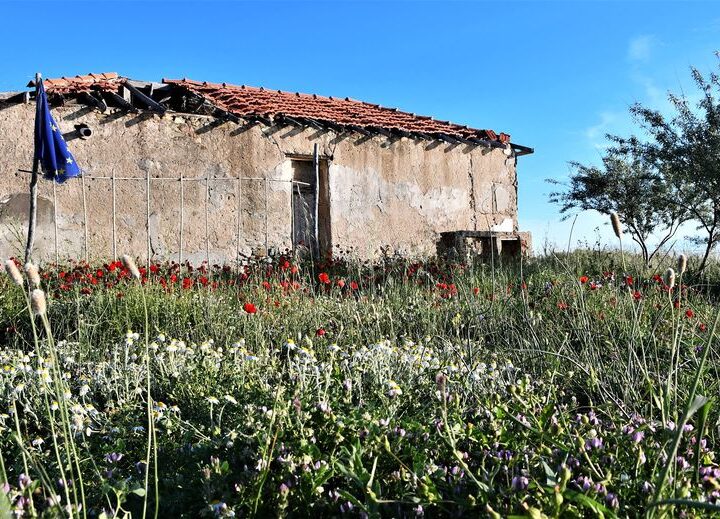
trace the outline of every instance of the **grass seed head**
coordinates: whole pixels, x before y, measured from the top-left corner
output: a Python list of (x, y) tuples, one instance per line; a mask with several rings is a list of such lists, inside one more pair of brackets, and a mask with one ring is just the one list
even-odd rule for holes
[(33, 314), (37, 316), (41, 316), (45, 315), (47, 308), (45, 293), (42, 289), (37, 288), (32, 291), (31, 296), (31, 307)]
[(685, 254), (681, 254), (678, 259), (678, 272), (680, 275), (684, 274), (687, 268), (687, 257)]
[(133, 278), (137, 279), (141, 279), (141, 275), (135, 262), (133, 258), (125, 253), (121, 259), (124, 266), (130, 273)]
[(23, 277), (20, 271), (12, 258), (5, 261), (5, 269), (7, 273), (10, 278), (15, 284), (19, 286), (23, 286), (24, 282)]
[(34, 288), (38, 288), (41, 284), (41, 280), (38, 269), (32, 262), (28, 262), (25, 266), (25, 271), (31, 284)]
[(675, 286), (675, 282), (676, 276), (675, 270), (672, 268), (668, 268), (665, 274), (664, 283), (671, 289)]
[(621, 238), (622, 234), (622, 230), (620, 221), (619, 217), (616, 212), (612, 211), (610, 214), (611, 223), (615, 234), (618, 238)]

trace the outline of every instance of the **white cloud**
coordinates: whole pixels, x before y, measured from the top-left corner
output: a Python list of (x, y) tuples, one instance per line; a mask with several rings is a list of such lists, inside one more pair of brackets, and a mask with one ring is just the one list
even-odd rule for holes
[(632, 80), (643, 88), (644, 92), (644, 97), (643, 102), (648, 104), (651, 108), (658, 109), (669, 107), (669, 104), (666, 93), (659, 88), (657, 86), (653, 78), (640, 73), (634, 73), (630, 75)]
[(630, 61), (641, 62), (648, 61), (651, 55), (656, 42), (655, 37), (651, 35), (639, 35), (630, 40), (628, 48), (627, 56)]
[(604, 137), (621, 119), (621, 115), (615, 112), (606, 111), (599, 113), (600, 121), (596, 124), (585, 129), (584, 134), (594, 148), (601, 150), (607, 148), (607, 143)]

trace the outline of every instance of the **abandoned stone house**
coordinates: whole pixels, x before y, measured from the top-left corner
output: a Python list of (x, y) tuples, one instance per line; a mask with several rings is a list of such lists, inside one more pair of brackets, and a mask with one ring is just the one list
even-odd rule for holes
[[(84, 174), (63, 184), (40, 180), (36, 258), (107, 258), (128, 252), (143, 259), (224, 262), (252, 252), (291, 249), (324, 254), (339, 248), (366, 259), (388, 251), (411, 255), (434, 255), (440, 248), (460, 250), (468, 240), (486, 252), (517, 254), (528, 246), (529, 235), (518, 231), (516, 158), (533, 150), (511, 142), (509, 135), (469, 127), (355, 100), (187, 80), (137, 81), (109, 73), (45, 80), (45, 85), (55, 118)], [(33, 91), (0, 94), (0, 253), (6, 257), (20, 253), (27, 225), (35, 111)]]

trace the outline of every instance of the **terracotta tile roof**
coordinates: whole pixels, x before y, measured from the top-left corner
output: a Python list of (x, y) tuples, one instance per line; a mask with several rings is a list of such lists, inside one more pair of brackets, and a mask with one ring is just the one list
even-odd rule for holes
[[(96, 74), (80, 75), (72, 77), (65, 77), (42, 80), (47, 91), (59, 94), (75, 94), (89, 91), (93, 89), (110, 90), (117, 91), (118, 87), (124, 82), (124, 79), (114, 72)], [(31, 81), (27, 86), (35, 86), (34, 81)]]
[(373, 104), (346, 98), (325, 97), (312, 94), (303, 94), (253, 87), (201, 82), (184, 79), (180, 80), (163, 79), (164, 83), (181, 86), (205, 98), (218, 107), (238, 116), (258, 115), (263, 116), (275, 116), (282, 115), (294, 118), (301, 118), (343, 125), (352, 125), (370, 129), (376, 128), (392, 129), (429, 134), (443, 134), (453, 137), (482, 139), (507, 143), (511, 140), (508, 134), (485, 130), (475, 129), (439, 120)]
[[(255, 87), (200, 82), (186, 79), (177, 80), (163, 79), (163, 83), (177, 86), (200, 96), (219, 108), (240, 117), (254, 116), (273, 117), (282, 116), (325, 123), (358, 127), (371, 131), (386, 130), (398, 130), (440, 137), (444, 136), (468, 139), (477, 139), (505, 144), (510, 143), (510, 135), (487, 129), (476, 129), (461, 125), (374, 104), (346, 98), (327, 97), (311, 94), (292, 93)], [(57, 78), (43, 80), (48, 92), (64, 95), (77, 94), (94, 90), (112, 91), (117, 92), (127, 79), (114, 72)], [(33, 81), (27, 86), (35, 86)]]

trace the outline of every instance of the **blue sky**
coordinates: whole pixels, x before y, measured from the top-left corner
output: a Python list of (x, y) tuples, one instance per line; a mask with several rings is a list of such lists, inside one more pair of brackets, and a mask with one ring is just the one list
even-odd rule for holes
[[(163, 77), (184, 77), (356, 98), (473, 126), (511, 133), (514, 142), (534, 147), (537, 153), (519, 159), (520, 227), (533, 232), (536, 250), (547, 241), (563, 247), (568, 244), (570, 222), (559, 223), (558, 209), (547, 202), (548, 185), (544, 179), (567, 177), (567, 161), (598, 162), (606, 132), (626, 134), (633, 128), (626, 109), (636, 101), (665, 110), (667, 90), (693, 92), (688, 69), (692, 64), (707, 72), (719, 66), (713, 52), (720, 49), (720, 2), (607, 1), (377, 2), (240, 2), (109, 2), (104, 1), (0, 2), (0, 46), (4, 49), (0, 75), (0, 91), (21, 89), (37, 70), (46, 77), (112, 71), (138, 79), (158, 80)], [(610, 242), (611, 232), (599, 216), (585, 213), (578, 218), (571, 241)]]

